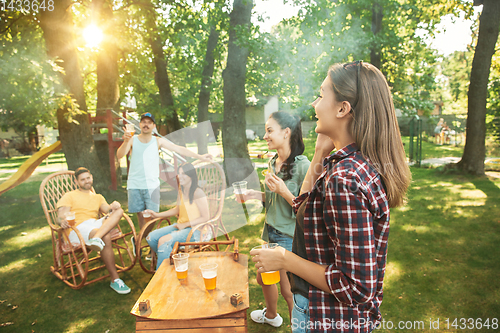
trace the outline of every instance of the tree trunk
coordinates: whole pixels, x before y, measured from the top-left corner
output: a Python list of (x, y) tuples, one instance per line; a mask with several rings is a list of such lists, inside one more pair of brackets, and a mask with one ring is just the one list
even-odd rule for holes
[(234, 0), (233, 5), (233, 9), (230, 15), (230, 26), (227, 65), (223, 73), (224, 89), (223, 87), (224, 101), (224, 118), (223, 122), (222, 135), (224, 155), (224, 165), (226, 172), (228, 184), (246, 178), (253, 170), (251, 162), (249, 157), (245, 132), (246, 126), (245, 114), (246, 100), (245, 85), (246, 65), (249, 54), (248, 48), (244, 46), (245, 42), (237, 35), (237, 31), (243, 30), (250, 25), (251, 13), (253, 6), (253, 0)]
[(372, 6), (372, 32), (374, 36), (374, 40), (372, 44), (371, 50), (370, 57), (371, 64), (381, 70), (381, 50), (380, 52), (381, 47), (380, 43), (377, 39), (377, 35), (378, 35), (382, 28), (383, 10), (382, 5), (377, 1), (373, 1)]
[[(103, 32), (104, 38), (101, 44), (97, 56), (96, 67), (97, 77), (97, 105), (96, 116), (106, 116), (106, 110), (109, 109), (119, 110), (119, 84), (117, 46), (115, 42), (116, 39), (112, 37), (116, 31), (113, 15), (112, 5), (112, 1), (108, 0), (92, 0), (92, 15), (93, 21)], [(95, 143), (98, 155), (108, 179), (111, 177), (111, 171), (109, 157), (109, 144), (107, 140), (95, 141)], [(118, 186), (121, 184), (121, 171), (119, 161), (115, 158), (114, 165), (114, 171), (116, 175)]]
[[(210, 32), (207, 45), (207, 49), (204, 68), (202, 74), (202, 81), (200, 89), (198, 107), (198, 123), (208, 121), (208, 109), (209, 105), (213, 72), (214, 72), (214, 55), (213, 53), (217, 45), (220, 33), (215, 26), (211, 26)], [(207, 134), (203, 131), (198, 131), (198, 154), (206, 154), (208, 151), (208, 139)]]
[(181, 127), (175, 107), (174, 100), (171, 90), (169, 78), (167, 70), (167, 61), (163, 49), (163, 42), (157, 31), (156, 22), (150, 40), (156, 69), (155, 76), (155, 82), (157, 85), (159, 90), (161, 106), (165, 111), (166, 119), (166, 124), (167, 133), (171, 133), (180, 129)]
[(495, 50), (495, 45), (498, 38), (500, 23), (500, 1), (496, 0), (483, 0), (483, 9), (480, 18), (478, 41), (476, 46), (471, 70), (469, 90), (468, 91), (468, 113), (466, 129), (466, 142), (463, 155), (461, 160), (458, 164), (459, 168), (469, 173), (477, 175), (484, 175), (485, 146), (486, 128), (486, 115), (487, 89), (491, 64), (491, 60)]
[[(63, 107), (57, 110), (59, 136), (69, 169), (73, 170), (81, 166), (89, 168), (94, 176), (96, 190), (100, 191), (108, 188), (110, 184), (109, 177), (106, 177), (96, 152), (89, 124), (82, 77), (75, 45), (71, 8), (72, 0), (61, 0), (54, 7), (54, 11), (40, 11), (40, 25), (43, 31), (49, 57), (57, 58), (62, 61), (60, 65), (64, 68), (64, 74), (61, 74), (63, 83), (68, 90), (71, 96), (79, 105), (79, 109), (86, 112), (78, 114), (70, 114), (67, 107)], [(72, 118), (77, 122), (67, 121)]]
[[(167, 134), (181, 129), (181, 127), (176, 109), (175, 110), (174, 99), (172, 93), (167, 69), (168, 63), (163, 50), (164, 43), (159, 33), (156, 21), (156, 13), (153, 4), (150, 2), (143, 5), (145, 12), (146, 27), (149, 33), (149, 42), (151, 46), (155, 66), (156, 70), (155, 75), (155, 82), (159, 90), (161, 107), (165, 112), (166, 120), (165, 122)], [(175, 142), (179, 144), (183, 144), (183, 142)]]

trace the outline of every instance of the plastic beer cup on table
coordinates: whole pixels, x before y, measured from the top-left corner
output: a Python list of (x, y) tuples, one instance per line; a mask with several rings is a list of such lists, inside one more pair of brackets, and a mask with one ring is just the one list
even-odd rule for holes
[(188, 260), (189, 254), (187, 253), (178, 253), (173, 255), (172, 254), (173, 261), (174, 259), (174, 264), (177, 275), (178, 280), (186, 279), (188, 274)]
[[(271, 285), (280, 282), (280, 272), (278, 271), (269, 271), (271, 272), (266, 272), (260, 273), (261, 275), (262, 280), (265, 285)], [(252, 250), (257, 249), (257, 250), (269, 248), (269, 249), (273, 249), (279, 246), (277, 243), (267, 243), (269, 244), (265, 244), (254, 247)]]
[(206, 290), (212, 290), (216, 288), (217, 273), (217, 269), (218, 265), (215, 263), (207, 263), (199, 266), (200, 269), (204, 280)]
[(75, 212), (74, 212), (71, 211), (66, 213), (66, 219), (69, 225), (71, 226), (75, 226)]
[(135, 134), (135, 128), (134, 124), (127, 123), (125, 126), (127, 132), (132, 136)]
[(237, 182), (234, 182), (232, 185), (236, 196), (236, 200), (240, 203), (244, 203), (244, 196), (247, 190), (247, 181), (241, 181)]

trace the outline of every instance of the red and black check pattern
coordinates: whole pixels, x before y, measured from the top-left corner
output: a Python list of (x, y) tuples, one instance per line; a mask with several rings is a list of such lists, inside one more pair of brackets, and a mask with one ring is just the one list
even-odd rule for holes
[(304, 194), (294, 200), (294, 209), (297, 210), (303, 201), (307, 200), (305, 209), (304, 228), (306, 251), (309, 260), (328, 267), (325, 271), (325, 277), (332, 294), (324, 292), (313, 286), (309, 290), (309, 304), (311, 332), (371, 332), (381, 319), (379, 308), (382, 301), (384, 272), (385, 273), (390, 212), (385, 191), (380, 174), (376, 170), (362, 155), (354, 143), (338, 151), (324, 160), (324, 170), (318, 179), (312, 191)]

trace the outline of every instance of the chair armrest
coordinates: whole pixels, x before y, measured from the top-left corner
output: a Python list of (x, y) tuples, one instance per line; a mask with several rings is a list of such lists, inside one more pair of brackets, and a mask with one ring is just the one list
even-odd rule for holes
[[(75, 227), (74, 226), (70, 226), (70, 228), (74, 231), (77, 236), (79, 240), (80, 244), (75, 246), (80, 246), (85, 257), (87, 261), (88, 259), (88, 253), (87, 251), (85, 242), (82, 235), (79, 230)], [(62, 228), (58, 228), (59, 239), (60, 239), (71, 248), (75, 247), (71, 241), (70, 243), (69, 236), (63, 231), (66, 230)], [(63, 244), (60, 245), (63, 246)]]
[[(122, 217), (126, 220), (128, 224), (131, 228), (132, 233), (134, 237), (135, 239), (137, 235), (136, 232), (135, 227), (132, 220), (131, 219), (126, 213), (123, 213)], [(120, 218), (120, 221), (118, 225), (120, 224), (121, 220)], [(121, 233), (121, 228), (120, 231)]]
[(213, 224), (215, 222), (219, 219), (215, 218), (198, 224), (192, 227), (186, 239), (186, 242), (190, 242), (190, 240), (194, 232), (203, 227), (207, 225), (210, 225), (212, 234), (212, 239), (215, 234), (215, 232)]

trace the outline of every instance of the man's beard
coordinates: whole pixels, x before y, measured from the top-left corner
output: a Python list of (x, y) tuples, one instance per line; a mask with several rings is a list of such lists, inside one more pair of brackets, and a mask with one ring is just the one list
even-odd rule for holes
[(92, 188), (93, 184), (86, 184), (82, 186), (81, 189), (88, 190), (90, 190)]

